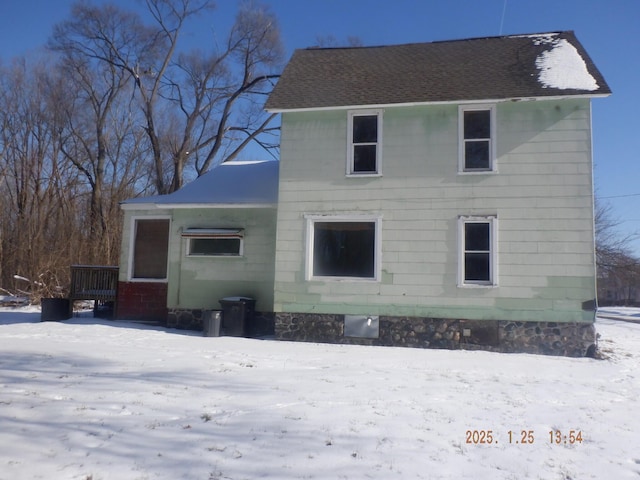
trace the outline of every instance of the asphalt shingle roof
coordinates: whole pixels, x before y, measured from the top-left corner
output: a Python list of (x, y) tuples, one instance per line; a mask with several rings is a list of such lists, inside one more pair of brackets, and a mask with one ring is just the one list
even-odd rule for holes
[[(425, 43), (372, 47), (342, 48), (313, 48), (296, 50), (265, 105), (266, 110), (275, 111), (327, 108), (346, 106), (386, 105), (415, 103), (490, 100), (578, 95), (598, 96), (612, 93), (604, 79), (572, 31), (541, 34), (493, 37)], [(584, 82), (575, 84), (545, 83), (541, 78), (541, 70), (554, 67), (560, 77), (573, 76), (576, 58), (583, 75), (592, 78), (594, 87), (584, 88)], [(560, 44), (568, 47), (573, 52), (574, 62), (555, 61), (559, 65), (546, 65), (542, 58)]]

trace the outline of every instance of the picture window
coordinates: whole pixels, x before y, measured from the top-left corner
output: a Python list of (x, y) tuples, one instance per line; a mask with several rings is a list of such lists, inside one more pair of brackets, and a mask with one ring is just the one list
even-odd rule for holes
[(379, 223), (377, 219), (367, 220), (352, 219), (342, 220), (322, 219), (309, 219), (308, 268), (308, 278), (360, 279), (376, 280), (378, 276), (379, 250), (379, 234), (378, 229)]

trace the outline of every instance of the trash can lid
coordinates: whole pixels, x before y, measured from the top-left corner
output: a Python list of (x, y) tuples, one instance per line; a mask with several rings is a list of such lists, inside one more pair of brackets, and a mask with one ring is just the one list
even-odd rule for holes
[(226, 297), (220, 300), (223, 301), (235, 302), (248, 301), (253, 301), (253, 299), (249, 297), (236, 296), (234, 297)]

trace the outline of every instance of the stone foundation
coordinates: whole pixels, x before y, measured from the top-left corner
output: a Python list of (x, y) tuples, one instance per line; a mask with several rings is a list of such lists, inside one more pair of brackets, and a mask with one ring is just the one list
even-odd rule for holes
[(201, 331), (203, 330), (203, 309), (189, 309), (169, 308), (167, 318), (167, 327), (170, 328)]
[(588, 351), (596, 342), (595, 324), (591, 323), (525, 322), (500, 322), (499, 327), (500, 351), (530, 353), (576, 357), (586, 356)]
[[(186, 330), (203, 331), (203, 313), (207, 310), (199, 309), (191, 309), (169, 308), (167, 318), (167, 327)], [(246, 329), (246, 337), (261, 337), (274, 335), (274, 327), (275, 321), (274, 314), (269, 312), (253, 312), (252, 318), (247, 320)]]
[(347, 344), (453, 349), (484, 350), (509, 353), (528, 353), (577, 357), (585, 356), (588, 351), (592, 352), (596, 341), (595, 326), (591, 323), (523, 322), (501, 321), (477, 321), (458, 319), (440, 319), (432, 318), (379, 316), (379, 333), (377, 338), (345, 337), (344, 332), (344, 315), (316, 314), (276, 313), (275, 318), (275, 333), (277, 339), (284, 340)]

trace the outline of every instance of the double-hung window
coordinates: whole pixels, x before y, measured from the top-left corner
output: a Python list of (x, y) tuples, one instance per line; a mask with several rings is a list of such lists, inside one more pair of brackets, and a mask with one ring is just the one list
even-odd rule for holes
[(371, 175), (381, 174), (382, 130), (382, 110), (349, 111), (348, 122), (348, 150), (347, 175)]
[(189, 228), (182, 231), (182, 237), (187, 240), (187, 256), (204, 256), (227, 257), (238, 257), (243, 255), (243, 229)]
[(459, 260), (458, 285), (463, 286), (497, 286), (497, 245), (496, 230), (497, 220), (496, 216), (476, 217), (461, 216), (458, 221), (459, 237)]
[(495, 110), (495, 106), (460, 106), (459, 111), (459, 171), (466, 173), (496, 172)]
[(308, 216), (307, 221), (307, 279), (346, 279), (375, 280), (379, 279), (381, 249), (380, 244), (380, 221), (379, 217), (357, 216), (344, 217), (330, 216)]

